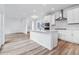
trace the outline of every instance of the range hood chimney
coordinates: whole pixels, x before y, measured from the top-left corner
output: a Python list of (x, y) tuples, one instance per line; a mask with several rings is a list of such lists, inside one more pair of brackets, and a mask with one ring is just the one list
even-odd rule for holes
[(63, 8), (61, 11), (61, 19), (65, 18), (63, 16)]
[(60, 12), (60, 14), (61, 16), (55, 20), (61, 21), (59, 20), (66, 20), (68, 19), (64, 17), (64, 13), (62, 12), (65, 10), (61, 9)]

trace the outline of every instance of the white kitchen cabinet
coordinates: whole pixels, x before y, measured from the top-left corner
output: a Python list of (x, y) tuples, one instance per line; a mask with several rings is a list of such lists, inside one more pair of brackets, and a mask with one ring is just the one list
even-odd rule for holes
[(72, 34), (73, 33), (69, 30), (62, 30), (58, 31), (59, 33), (59, 39), (60, 39), (71, 42), (73, 41)]
[(67, 11), (67, 15), (68, 23), (79, 23), (79, 8), (73, 8), (75, 9), (71, 9)]
[(51, 20), (52, 18), (52, 20), (51, 24), (54, 25), (55, 25), (55, 14), (53, 14)]
[(77, 30), (62, 30), (58, 31), (59, 33), (59, 39), (60, 39), (70, 42), (79, 44), (79, 31)]
[(72, 35), (73, 38), (73, 41), (78, 44), (79, 44), (79, 31), (78, 30), (71, 32), (73, 33), (73, 37)]

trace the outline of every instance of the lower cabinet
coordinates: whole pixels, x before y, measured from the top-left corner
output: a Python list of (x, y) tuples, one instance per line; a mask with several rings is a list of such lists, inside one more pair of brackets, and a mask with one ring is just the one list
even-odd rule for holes
[(59, 31), (59, 39), (60, 39), (72, 42), (73, 40), (71, 31), (66, 30), (63, 30)]
[(70, 42), (79, 44), (79, 31), (75, 30), (62, 30), (57, 32), (59, 32), (59, 39), (60, 39)]
[(72, 35), (73, 39), (74, 43), (75, 43), (79, 44), (79, 31), (73, 31), (73, 37)]

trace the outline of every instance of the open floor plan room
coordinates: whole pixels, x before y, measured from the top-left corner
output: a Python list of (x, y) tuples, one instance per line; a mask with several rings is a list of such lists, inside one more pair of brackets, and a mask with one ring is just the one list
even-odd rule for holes
[(79, 55), (79, 4), (0, 4), (0, 55)]

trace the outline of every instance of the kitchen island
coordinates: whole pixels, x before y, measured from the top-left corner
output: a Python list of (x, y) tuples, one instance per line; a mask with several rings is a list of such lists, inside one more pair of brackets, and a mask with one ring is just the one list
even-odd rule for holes
[(57, 46), (58, 40), (58, 32), (54, 30), (53, 31), (47, 30), (49, 31), (31, 31), (30, 34), (30, 39), (36, 42), (46, 48), (50, 50)]

